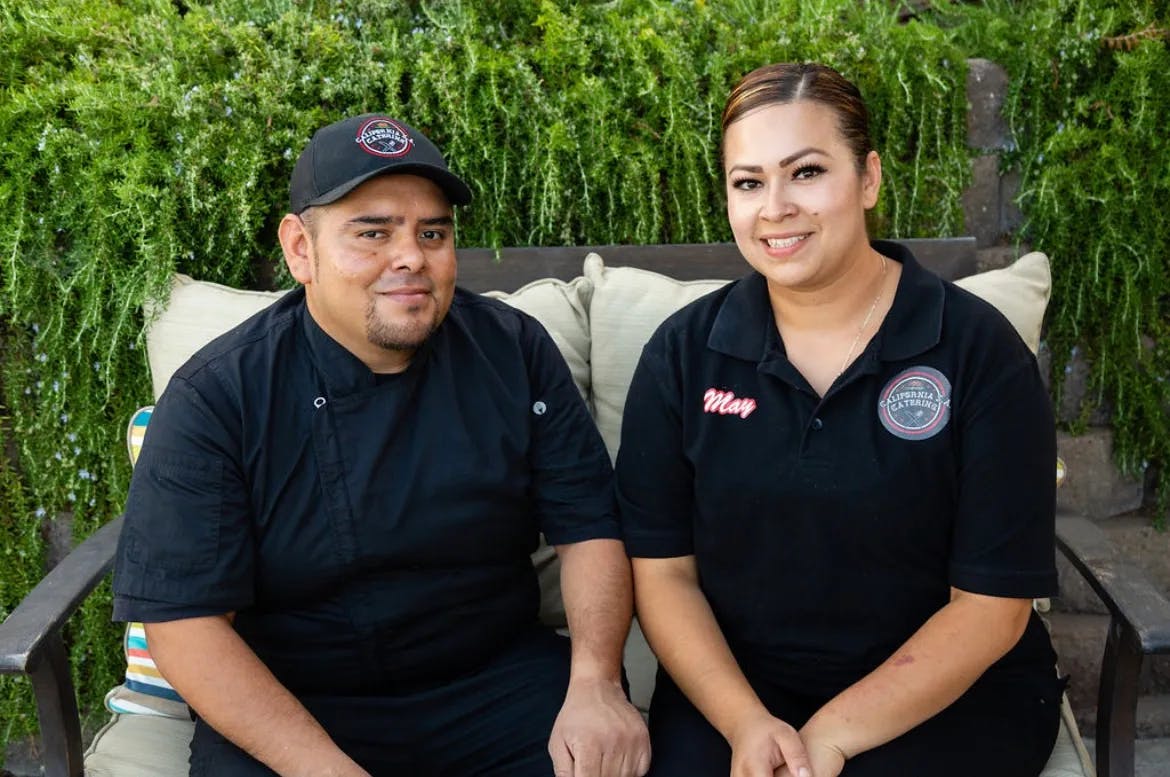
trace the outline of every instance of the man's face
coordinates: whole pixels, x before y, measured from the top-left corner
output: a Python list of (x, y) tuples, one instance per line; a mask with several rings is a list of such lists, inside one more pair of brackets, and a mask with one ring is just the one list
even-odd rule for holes
[(337, 202), (309, 209), (302, 217), (287, 215), (280, 226), (281, 242), (291, 274), (306, 287), (307, 309), (321, 328), (375, 372), (397, 372), (405, 369), (417, 348), (434, 332), (448, 311), (454, 294), (456, 267), (451, 206), (439, 187), (428, 179), (412, 175), (388, 174), (369, 180)]

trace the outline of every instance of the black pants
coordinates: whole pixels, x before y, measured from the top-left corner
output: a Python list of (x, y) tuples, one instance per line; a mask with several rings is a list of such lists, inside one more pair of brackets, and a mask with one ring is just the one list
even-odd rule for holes
[[(553, 768), (547, 750), (549, 734), (567, 688), (569, 668), (569, 640), (544, 629), (533, 629), (478, 672), (438, 688), (399, 696), (317, 696), (300, 699), (343, 750), (375, 777), (410, 777), (492, 775), (503, 777), (551, 777)], [(275, 773), (243, 752), (198, 719), (191, 747), (191, 777), (271, 777)]]
[[(1050, 757), (1059, 727), (1060, 702), (1065, 682), (1053, 675), (982, 679), (947, 709), (902, 736), (847, 761), (842, 777), (987, 777), (1038, 777)], [(729, 773), (731, 752), (727, 743), (661, 669), (650, 711), (650, 730), (653, 756), (650, 777), (725, 777)], [(753, 687), (772, 714), (799, 729), (827, 699), (807, 696), (753, 682)]]

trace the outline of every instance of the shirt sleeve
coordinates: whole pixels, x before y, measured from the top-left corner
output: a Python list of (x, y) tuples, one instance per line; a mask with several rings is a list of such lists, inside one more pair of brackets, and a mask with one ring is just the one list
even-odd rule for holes
[(131, 482), (116, 558), (114, 581), (114, 620), (153, 622), (226, 613), (249, 606), (253, 600), (253, 537), (246, 489), (234, 443), (239, 437), (224, 422), (224, 412), (214, 413), (205, 398), (185, 379), (174, 377), (153, 412)]
[(1036, 361), (1025, 352), (1012, 365), (1000, 371), (998, 379), (986, 379), (988, 387), (969, 398), (959, 412), (960, 454), (959, 497), (953, 536), (949, 574), (951, 585), (963, 590), (986, 595), (1019, 598), (1056, 595), (1057, 591), (1055, 564), (1055, 431), (1050, 399), (1042, 383)]
[(693, 519), (693, 467), (685, 455), (681, 411), (681, 386), (667, 367), (668, 361), (663, 354), (663, 339), (660, 332), (645, 347), (635, 371), (624, 407), (620, 445), (616, 468), (616, 494), (627, 552), (633, 557), (678, 557), (694, 554)]
[(528, 342), (528, 368), (532, 399), (530, 461), (532, 477), (531, 492), (536, 517), (547, 541), (554, 546), (602, 538), (621, 538), (613, 502), (613, 470), (602, 439), (573, 381), (568, 366), (551, 338), (535, 319), (529, 319), (522, 335)]

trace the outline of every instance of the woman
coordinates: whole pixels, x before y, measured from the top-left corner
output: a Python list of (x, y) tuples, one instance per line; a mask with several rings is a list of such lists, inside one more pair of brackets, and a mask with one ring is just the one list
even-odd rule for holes
[(867, 239), (865, 214), (877, 201), (883, 170), (868, 137), (868, 114), (857, 88), (829, 67), (778, 63), (752, 72), (735, 87), (724, 110), (722, 155), (729, 221), (738, 247), (754, 273), (686, 307), (665, 322), (645, 348), (627, 398), (617, 470), (619, 498), (641, 625), (662, 664), (650, 715), (654, 775), (987, 775), (1039, 775), (1055, 743), (1061, 688), (1048, 635), (1030, 607), (1032, 597), (1054, 594), (1054, 430), (1049, 401), (1033, 357), (1007, 321), (986, 303), (924, 271), (904, 247)]

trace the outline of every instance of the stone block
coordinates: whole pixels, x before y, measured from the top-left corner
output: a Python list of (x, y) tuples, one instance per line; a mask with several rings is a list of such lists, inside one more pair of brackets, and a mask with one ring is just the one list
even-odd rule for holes
[[(1063, 367), (1062, 382), (1062, 390), (1059, 406), (1055, 408), (1056, 416), (1059, 421), (1066, 424), (1079, 423), (1084, 416), (1084, 422), (1091, 426), (1108, 426), (1112, 416), (1111, 407), (1089, 391), (1090, 365), (1080, 350), (1075, 348)], [(1051, 358), (1047, 368), (1051, 372)]]
[(1101, 522), (1101, 528), (1122, 557), (1143, 571), (1153, 585), (1164, 595), (1170, 598), (1170, 532), (1157, 530), (1151, 524), (1150, 517), (1142, 512)]
[(1090, 586), (1072, 564), (1059, 551), (1056, 555), (1056, 564), (1058, 577), (1059, 593), (1052, 601), (1053, 612), (1065, 612), (1081, 614), (1108, 615), (1108, 610)]
[(1057, 654), (1060, 672), (1069, 676), (1068, 697), (1082, 729), (1087, 731), (1082, 721), (1089, 716), (1095, 716), (1100, 666), (1109, 624), (1109, 616), (1053, 612), (1046, 617), (1053, 644)]
[(1003, 268), (1012, 264), (1021, 254), (1020, 249), (1014, 246), (991, 246), (991, 247), (976, 249), (976, 266), (977, 272), (984, 272)]
[(1058, 454), (1065, 463), (1065, 478), (1056, 495), (1058, 509), (1080, 514), (1092, 518), (1104, 518), (1131, 512), (1141, 507), (1143, 499), (1143, 484), (1141, 479), (1123, 476), (1112, 462), (1112, 431), (1106, 428), (1090, 428), (1084, 435), (1075, 436), (1059, 431), (1057, 435)]
[(988, 150), (1009, 148), (1010, 134), (1002, 109), (1008, 86), (1008, 75), (1002, 67), (987, 59), (971, 59), (967, 61), (968, 67), (966, 87), (968, 107), (967, 120), (968, 144), (971, 148)]
[(972, 163), (972, 185), (961, 194), (961, 203), (963, 208), (966, 232), (976, 238), (978, 247), (985, 247), (995, 245), (1001, 235), (999, 193), (999, 158), (994, 154), (977, 157)]
[[(999, 195), (1000, 209), (1000, 226), (1004, 233), (1012, 233), (1023, 225), (1024, 216), (1017, 202), (1021, 183), (1021, 176), (1018, 170), (1013, 169), (1005, 172), (1001, 178)], [(1043, 250), (1042, 246), (1039, 250)]]
[[(1046, 617), (1061, 673), (1069, 676), (1068, 697), (1082, 731), (1092, 731), (1095, 723), (1100, 668), (1109, 621), (1108, 616), (1052, 613)], [(1158, 707), (1157, 703), (1143, 715), (1142, 702), (1165, 697), (1170, 681), (1170, 656), (1148, 656), (1144, 662), (1139, 681), (1139, 728), (1144, 736), (1167, 736), (1170, 732), (1160, 733), (1170, 721), (1170, 716), (1156, 714)]]
[[(1166, 765), (1170, 762), (1167, 758), (1170, 751), (1170, 721), (1170, 695), (1139, 696), (1136, 713), (1136, 744), (1135, 777), (1167, 777)], [(1074, 714), (1082, 736), (1096, 732), (1096, 708), (1079, 710), (1074, 706)], [(1086, 744), (1090, 745), (1092, 741), (1086, 738)]]
[(1038, 346), (1037, 358), (1038, 366), (1045, 389), (1051, 394), (1051, 353), (1043, 336)]

